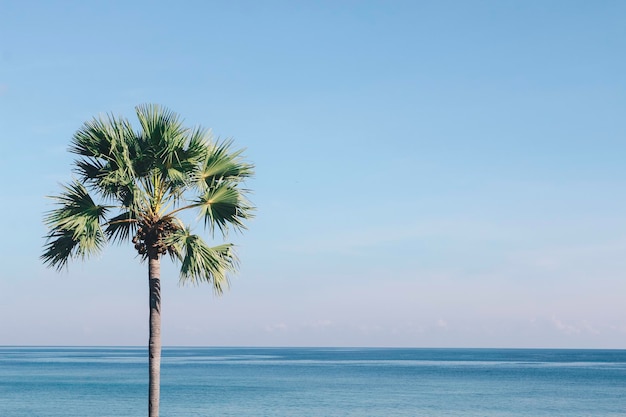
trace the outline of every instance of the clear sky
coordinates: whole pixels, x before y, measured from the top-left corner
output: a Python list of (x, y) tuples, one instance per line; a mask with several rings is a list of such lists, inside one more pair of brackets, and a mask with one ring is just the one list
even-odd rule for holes
[(70, 138), (83, 122), (107, 111), (132, 118), (137, 103), (160, 103), (181, 114), (190, 126), (201, 124), (222, 138), (232, 137), (256, 166), (256, 178), (248, 183), (258, 210), (245, 235), (234, 236), (243, 267), (224, 296), (216, 298), (209, 287), (178, 287), (176, 268), (166, 259), (162, 270), (164, 345), (511, 347), (626, 348), (626, 1), (347, 1), (0, 1), (0, 167), (2, 199), (0, 222), (0, 345), (146, 345), (148, 310), (147, 266), (138, 261), (131, 246), (112, 246), (96, 259), (73, 263), (62, 274), (45, 268), (39, 260), (44, 240), (43, 213), (53, 207), (46, 198), (71, 177)]

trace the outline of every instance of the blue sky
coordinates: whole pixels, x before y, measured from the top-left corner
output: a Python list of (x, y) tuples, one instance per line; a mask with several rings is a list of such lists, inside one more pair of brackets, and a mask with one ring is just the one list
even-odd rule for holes
[(131, 2), (27, 1), (0, 4), (0, 108), (2, 223), (0, 290), (0, 344), (144, 345), (147, 340), (147, 267), (136, 259), (130, 246), (111, 246), (98, 258), (71, 264), (63, 274), (44, 268), (38, 259), (44, 240), (43, 213), (52, 206), (45, 196), (58, 192), (58, 183), (70, 179), (72, 156), (66, 152), (70, 138), (83, 122), (106, 112), (132, 117), (135, 104), (160, 103), (181, 114), (189, 124), (211, 128), (218, 138), (232, 137), (256, 166), (256, 177), (248, 183), (258, 210), (245, 235), (234, 236), (243, 266), (226, 295), (217, 299), (208, 287), (178, 287), (176, 268), (166, 260), (163, 267), (163, 343), (167, 345), (498, 347), (577, 347), (622, 348), (626, 345), (626, 316), (623, 305), (626, 292), (626, 57), (626, 3), (618, 1), (453, 1), (431, 2), (406, 1)]

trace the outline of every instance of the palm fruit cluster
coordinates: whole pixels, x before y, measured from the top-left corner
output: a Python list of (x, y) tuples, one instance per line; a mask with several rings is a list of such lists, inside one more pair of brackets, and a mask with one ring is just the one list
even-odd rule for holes
[(158, 254), (175, 253), (175, 248), (171, 245), (167, 245), (165, 242), (166, 238), (181, 228), (178, 226), (169, 219), (161, 219), (155, 222), (145, 221), (140, 223), (136, 233), (132, 240), (135, 248), (139, 254), (145, 256), (148, 250), (148, 247), (155, 247)]

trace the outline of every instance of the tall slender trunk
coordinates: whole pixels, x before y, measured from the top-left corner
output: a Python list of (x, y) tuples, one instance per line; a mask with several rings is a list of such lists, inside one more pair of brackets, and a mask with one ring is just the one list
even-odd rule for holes
[(149, 304), (150, 308), (149, 319), (149, 344), (148, 348), (149, 358), (149, 403), (148, 405), (149, 417), (159, 417), (160, 387), (161, 340), (161, 305), (160, 282), (160, 261), (158, 252), (152, 248), (149, 251)]

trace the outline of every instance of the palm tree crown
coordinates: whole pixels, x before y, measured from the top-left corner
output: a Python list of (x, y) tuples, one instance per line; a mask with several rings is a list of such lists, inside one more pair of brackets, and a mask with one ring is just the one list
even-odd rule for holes
[[(206, 129), (184, 127), (178, 115), (157, 105), (143, 105), (135, 108), (141, 129), (136, 132), (127, 119), (111, 116), (98, 118), (85, 123), (73, 136), (69, 151), (79, 156), (74, 162), (77, 177), (64, 187), (60, 195), (52, 197), (58, 206), (46, 214), (44, 221), (49, 229), (42, 259), (49, 266), (62, 269), (71, 258), (84, 258), (99, 252), (108, 241), (132, 241), (139, 255), (144, 259), (151, 259), (166, 254), (181, 262), (180, 277), (182, 282), (198, 283), (203, 281), (211, 284), (220, 293), (227, 282), (227, 272), (235, 269), (237, 262), (231, 243), (210, 247), (200, 236), (193, 234), (177, 215), (185, 210), (195, 210), (213, 234), (217, 228), (224, 237), (229, 228), (242, 229), (246, 219), (250, 218), (253, 208), (246, 198), (247, 190), (241, 188), (244, 180), (253, 174), (253, 166), (243, 161), (241, 151), (231, 151), (231, 141), (214, 142)], [(98, 196), (100, 201), (96, 202), (92, 196)]]

